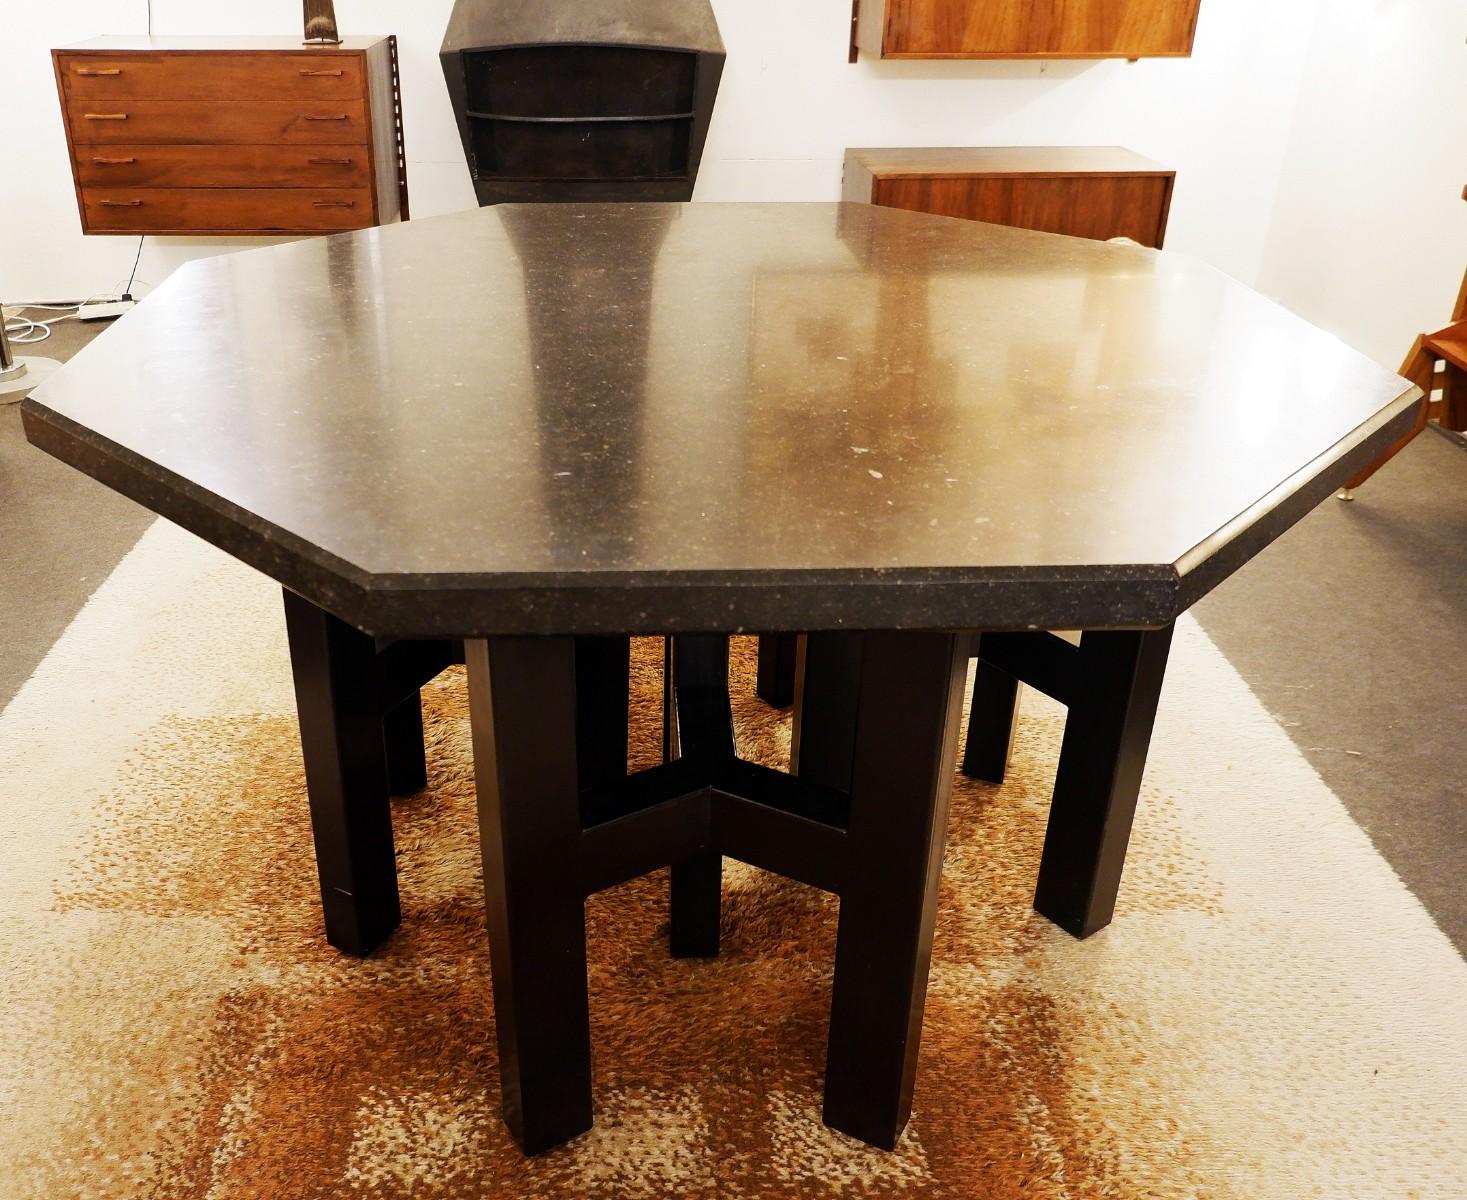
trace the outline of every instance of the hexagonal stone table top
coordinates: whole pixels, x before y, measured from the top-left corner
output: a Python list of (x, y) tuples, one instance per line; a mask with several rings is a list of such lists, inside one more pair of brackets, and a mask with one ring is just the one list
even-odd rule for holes
[(184, 267), (25, 402), (31, 441), (236, 555), (355, 626), (383, 637), (861, 628), (1133, 628), (1162, 626), (1289, 526), (1410, 426), (1419, 393), (1403, 380), (1197, 259), (859, 204), (511, 205), (198, 261)]

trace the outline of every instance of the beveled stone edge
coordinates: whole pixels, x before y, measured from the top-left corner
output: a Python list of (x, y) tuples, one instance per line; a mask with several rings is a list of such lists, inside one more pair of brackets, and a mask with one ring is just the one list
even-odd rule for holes
[(367, 633), (383, 638), (806, 631), (813, 629), (1133, 629), (1165, 626), (1274, 540), (1404, 434), (1414, 420), (1420, 390), (1412, 387), (1173, 564), (1118, 564), (1089, 567), (885, 568), (643, 573), (637, 582), (627, 582), (624, 572), (521, 574), (488, 581), (479, 575), (373, 573), (293, 534), (28, 397), (20, 407), (29, 442), (211, 543)]
[(1177, 559), (1176, 566), (1183, 612), (1285, 532), (1403, 437), (1414, 423), (1422, 396), (1421, 388), (1407, 384), (1399, 396), (1223, 526)]
[[(640, 581), (627, 583), (624, 572), (518, 575), (487, 581), (478, 575), (374, 574), (252, 513), (29, 397), (21, 405), (26, 437), (33, 445), (218, 547), (370, 635), (381, 637), (456, 637), (633, 633), (793, 631), (816, 629), (934, 629), (1149, 628), (1167, 624), (1176, 616), (1177, 571), (1169, 564), (1122, 564), (1082, 567), (812, 569), (733, 572), (642, 572)], [(910, 596), (913, 588), (923, 589), (920, 603)]]

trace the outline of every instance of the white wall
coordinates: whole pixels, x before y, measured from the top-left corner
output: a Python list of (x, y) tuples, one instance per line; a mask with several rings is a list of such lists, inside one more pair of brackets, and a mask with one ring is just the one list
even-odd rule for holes
[[(713, 0), (730, 54), (697, 193), (698, 200), (824, 200), (838, 197), (842, 152), (847, 145), (1123, 144), (1179, 169), (1169, 247), (1196, 253), (1248, 282), (1259, 276), (1315, 7), (1321, 0), (1204, 0), (1192, 59), (1092, 63), (845, 63), (850, 0)], [(112, 290), (127, 276), (136, 240), (80, 236), (48, 53), (50, 47), (101, 33), (136, 33), (145, 30), (145, 0), (0, 0), (0, 74), (7, 102), (6, 157), (0, 161), (0, 294), (9, 300), (85, 295)], [(414, 214), (419, 217), (473, 206), (473, 198), (436, 57), (451, 0), (337, 0), (339, 23), (352, 33), (397, 32), (402, 46), (407, 141)], [(301, 28), (299, 0), (262, 0), (236, 5), (207, 0), (153, 0), (153, 24), (156, 34), (231, 32), (289, 34)], [(177, 262), (240, 245), (213, 239), (149, 239), (139, 276), (156, 285)]]
[(1467, 263), (1467, 206), (1460, 197), (1467, 178), (1467, 11), (1460, 0), (1321, 0), (1260, 283), (1297, 311), (1393, 368), (1399, 366), (1416, 333), (1446, 324)]

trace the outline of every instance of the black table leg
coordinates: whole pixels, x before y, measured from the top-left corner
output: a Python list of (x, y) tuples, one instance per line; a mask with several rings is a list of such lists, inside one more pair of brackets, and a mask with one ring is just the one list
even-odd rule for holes
[(1112, 917), (1173, 632), (1172, 626), (1156, 631), (1086, 632), (1082, 637), (1035, 898), (1035, 909), (1080, 939), (1106, 926)]
[(575, 639), (576, 700), (576, 742), (578, 785), (582, 789), (607, 786), (627, 777), (628, 765), (630, 639), (626, 637), (582, 637)]
[(855, 745), (864, 641), (859, 635), (836, 633), (811, 633), (804, 640), (800, 655), (796, 700), (791, 733), (791, 773), (807, 781), (843, 792), (850, 792)]
[(795, 698), (797, 649), (800, 637), (796, 632), (759, 635), (756, 680), (756, 695), (771, 707), (782, 708), (791, 705)]
[(388, 710), (382, 719), (383, 723), (390, 793), (395, 796), (410, 796), (427, 786), (427, 773), (421, 700), (420, 693), (414, 692)]
[(391, 822), (386, 748), (377, 687), (375, 642), (288, 590), (283, 593), (326, 932), (329, 943), (350, 954), (365, 955), (381, 944), (399, 924), (400, 912)]
[(980, 642), (967, 733), (961, 767), (962, 773), (969, 777), (997, 784), (1004, 780), (1013, 742), (1018, 685), (1015, 677), (982, 659)]
[(573, 854), (581, 836), (576, 741), (577, 717), (576, 643), (570, 638), (504, 638), (466, 642), (466, 652), (504, 1118), (525, 1153), (540, 1153), (590, 1128), (592, 1121), (590, 1039), (583, 893)]
[[(674, 701), (669, 711), (691, 717), (683, 729), (675, 725), (666, 732), (665, 742), (675, 757), (712, 764), (733, 758), (735, 750), (733, 723), (728, 693), (728, 639), (719, 635), (674, 638), (669, 659)], [(704, 850), (670, 866), (670, 953), (677, 958), (717, 957), (720, 946), (722, 856), (717, 850)]]
[[(878, 1147), (893, 1148), (910, 1115), (935, 917), (939, 881), (969, 640), (956, 634), (859, 634), (861, 652), (855, 735), (852, 747), (848, 853), (841, 896), (828, 1050), (824, 1116), (826, 1124)], [(809, 769), (808, 739), (801, 753), (801, 771)], [(807, 675), (816, 669), (810, 655), (806, 658)]]
[(722, 855), (715, 851), (704, 851), (671, 865), (669, 899), (670, 923), (669, 949), (674, 958), (709, 958), (718, 956), (720, 945)]

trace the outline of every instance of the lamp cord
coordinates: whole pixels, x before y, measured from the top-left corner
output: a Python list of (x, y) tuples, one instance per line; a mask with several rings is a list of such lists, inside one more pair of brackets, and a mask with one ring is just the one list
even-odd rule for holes
[[(124, 299), (130, 299), (132, 294), (132, 288), (135, 281), (145, 241), (146, 235), (142, 235), (140, 238), (133, 266), (123, 293)], [(147, 35), (151, 38), (153, 27), (152, 0), (145, 0), (146, 28)]]
[(131, 273), (123, 294), (124, 299), (132, 299), (132, 287), (136, 277), (145, 240), (147, 235), (142, 235), (139, 239), (138, 247)]

